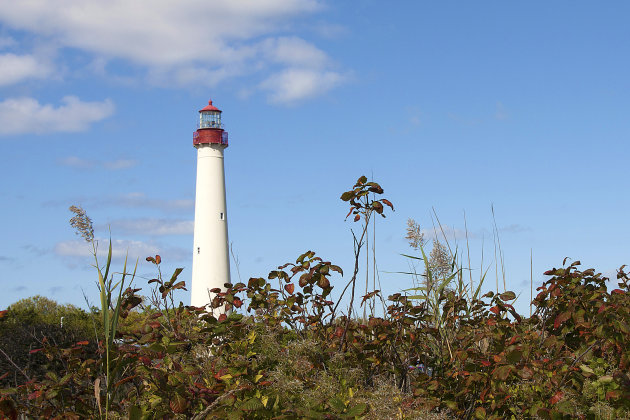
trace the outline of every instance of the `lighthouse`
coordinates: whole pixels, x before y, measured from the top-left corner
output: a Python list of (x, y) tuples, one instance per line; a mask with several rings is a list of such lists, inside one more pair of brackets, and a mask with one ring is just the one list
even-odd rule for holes
[(222, 111), (215, 107), (210, 100), (208, 105), (200, 110), (198, 128), (193, 135), (193, 144), (197, 151), (197, 165), (194, 234), (191, 298), (191, 306), (204, 306), (210, 303), (211, 299), (210, 290), (216, 288), (224, 288), (224, 284), (230, 282), (230, 272), (228, 246), (228, 232), (225, 181), (224, 170), (224, 151), (228, 146), (228, 134), (224, 129), (221, 120)]

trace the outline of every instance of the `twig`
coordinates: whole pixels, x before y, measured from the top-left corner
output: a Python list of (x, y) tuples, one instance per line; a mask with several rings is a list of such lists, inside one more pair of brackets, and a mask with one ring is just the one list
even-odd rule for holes
[(235, 393), (241, 389), (239, 388), (240, 389), (235, 389), (228, 392), (220, 396), (211, 404), (202, 411), (193, 417), (192, 420), (200, 420), (205, 419), (208, 414), (216, 407), (221, 400)]
[(340, 341), (339, 351), (342, 351), (344, 346), (348, 328), (350, 323), (354, 300), (355, 294), (355, 285), (357, 276), (359, 269), (359, 260), (361, 248), (363, 244), (363, 240), (366, 234), (369, 225), (370, 215), (370, 211), (366, 215), (366, 223), (361, 236), (358, 242), (355, 240), (356, 247), (355, 254), (355, 260), (353, 276), (351, 280), (352, 287), (350, 304), (345, 327), (342, 335)]
[(24, 376), (25, 376), (28, 381), (32, 380), (31, 379), (17, 364), (13, 362), (13, 361), (8, 354), (6, 354), (0, 347), (0, 351), (11, 364)]

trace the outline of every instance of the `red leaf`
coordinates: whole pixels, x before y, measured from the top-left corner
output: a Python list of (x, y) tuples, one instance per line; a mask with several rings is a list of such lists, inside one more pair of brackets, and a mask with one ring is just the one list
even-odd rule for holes
[(360, 220), (360, 214), (357, 214), (354, 218), (354, 222), (355, 222), (359, 220)]
[(38, 390), (28, 395), (28, 400), (31, 400), (40, 397), (42, 394), (42, 392)]
[(605, 396), (606, 400), (611, 400), (611, 399), (615, 400), (621, 397), (621, 392), (618, 390), (610, 390), (612, 391), (608, 391)]
[(155, 258), (155, 262), (156, 264), (160, 264), (161, 263), (161, 259), (160, 255), (156, 255)]
[(8, 311), (9, 310), (2, 310), (4, 311), (0, 311), (0, 318), (4, 317)]
[(221, 368), (214, 376), (215, 379), (220, 380), (220, 378), (226, 374), (227, 374), (228, 371), (227, 368)]
[(292, 283), (290, 284), (286, 284), (284, 287), (284, 288), (288, 293), (292, 295), (294, 292), (295, 285)]
[(552, 398), (551, 396), (550, 402), (551, 404), (555, 404), (559, 402), (563, 397), (564, 393), (561, 391), (557, 391)]
[(226, 320), (227, 319), (227, 315), (225, 314), (221, 314), (218, 319), (218, 322), (222, 322)]
[(178, 394), (175, 394), (171, 399), (169, 403), (169, 406), (174, 413), (180, 414), (185, 412), (189, 404), (187, 400), (182, 396)]
[(567, 311), (560, 314), (555, 318), (554, 323), (554, 328), (556, 329), (558, 328), (566, 321), (571, 317), (571, 313)]
[(236, 308), (240, 308), (241, 307), (243, 303), (240, 299), (236, 298), (235, 298), (232, 303), (232, 305), (236, 307)]
[(119, 381), (114, 384), (114, 387), (118, 387), (123, 384), (132, 380), (138, 376), (136, 375), (131, 375), (133, 376), (129, 376)]
[(490, 311), (496, 314), (497, 315), (499, 314), (500, 310), (498, 307), (499, 306), (495, 306), (491, 308), (490, 307)]
[(602, 304), (599, 309), (598, 312), (598, 314), (602, 313), (606, 308), (606, 306)]
[(625, 292), (623, 290), (619, 289), (615, 289), (610, 293), (613, 294), (625, 294)]
[(326, 277), (322, 276), (318, 282), (318, 286), (323, 289), (327, 289), (330, 288), (330, 282)]
[(394, 210), (393, 204), (388, 200), (386, 199), (381, 199), (381, 202), (387, 205), (393, 210)]
[(479, 362), (484, 366), (487, 367), (491, 365), (491, 362), (487, 361), (483, 361)]
[(33, 354), (39, 352), (43, 350), (43, 348), (38, 348), (40, 349), (34, 349), (29, 351), (29, 354)]
[(89, 341), (85, 340), (87, 341), (81, 341), (76, 343), (76, 345), (80, 346), (84, 345), (88, 345), (89, 343)]

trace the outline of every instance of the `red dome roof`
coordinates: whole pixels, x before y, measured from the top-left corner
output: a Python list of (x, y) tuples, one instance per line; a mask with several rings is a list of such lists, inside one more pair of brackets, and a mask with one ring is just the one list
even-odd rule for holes
[(222, 112), (222, 111), (214, 106), (213, 107), (212, 100), (209, 100), (208, 105), (200, 110), (199, 112), (208, 111), (213, 111)]

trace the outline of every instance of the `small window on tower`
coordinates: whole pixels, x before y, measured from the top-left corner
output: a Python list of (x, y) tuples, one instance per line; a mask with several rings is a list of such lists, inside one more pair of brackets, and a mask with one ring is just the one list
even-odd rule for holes
[(224, 220), (224, 214), (222, 211), (220, 214), (220, 220)]
[(198, 254), (200, 254), (200, 247), (198, 247), (197, 250)]

